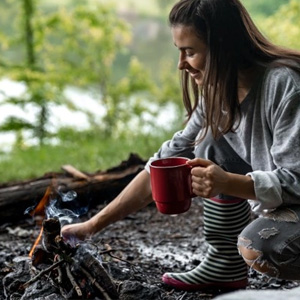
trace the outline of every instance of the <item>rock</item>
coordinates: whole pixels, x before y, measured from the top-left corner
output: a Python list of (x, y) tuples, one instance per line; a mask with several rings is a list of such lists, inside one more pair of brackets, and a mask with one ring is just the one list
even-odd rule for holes
[(267, 299), (278, 300), (286, 299), (291, 300), (299, 300), (300, 298), (300, 287), (299, 287), (288, 290), (248, 290), (238, 291), (222, 295), (215, 298), (215, 300), (242, 300), (240, 299), (247, 300)]

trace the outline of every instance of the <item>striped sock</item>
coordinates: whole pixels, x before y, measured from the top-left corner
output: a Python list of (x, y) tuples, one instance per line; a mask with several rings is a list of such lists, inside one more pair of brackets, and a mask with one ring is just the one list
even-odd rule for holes
[(240, 199), (230, 200), (214, 199), (204, 199), (204, 234), (209, 247), (205, 258), (197, 268), (185, 273), (167, 273), (168, 276), (172, 278), (188, 284), (196, 284), (218, 282), (229, 282), (243, 280), (247, 278), (247, 266), (242, 257), (239, 255), (237, 247), (237, 237), (242, 230), (250, 222), (250, 210), (248, 202)]

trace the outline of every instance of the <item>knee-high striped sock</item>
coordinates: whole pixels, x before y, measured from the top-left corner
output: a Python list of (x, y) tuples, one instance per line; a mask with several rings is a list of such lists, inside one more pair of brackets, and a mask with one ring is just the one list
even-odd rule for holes
[(167, 273), (168, 276), (172, 278), (188, 284), (202, 284), (218, 282), (229, 282), (243, 280), (247, 278), (247, 267), (242, 257), (239, 255), (237, 247), (237, 236), (250, 221), (250, 210), (248, 202), (240, 199), (232, 200), (208, 199), (204, 199), (204, 232), (208, 245), (209, 243), (208, 251), (205, 258), (197, 268), (185, 273)]

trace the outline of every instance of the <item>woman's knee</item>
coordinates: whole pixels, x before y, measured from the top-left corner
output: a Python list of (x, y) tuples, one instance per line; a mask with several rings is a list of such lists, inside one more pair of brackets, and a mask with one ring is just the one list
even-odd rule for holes
[(300, 276), (300, 259), (299, 255), (300, 243), (299, 222), (300, 216), (300, 206), (294, 206), (289, 208), (285, 207), (279, 208), (261, 217), (256, 219), (245, 228), (241, 233), (238, 239), (238, 247), (241, 255), (249, 266), (264, 274), (274, 277), (295, 280), (299, 280)]
[(259, 272), (267, 275), (273, 277), (277, 277), (278, 275), (278, 271), (276, 267), (275, 267), (265, 258), (263, 257), (269, 256), (262, 250), (253, 248), (251, 245), (251, 240), (250, 240), (243, 236), (239, 236), (238, 241), (238, 247), (240, 255), (242, 256), (247, 265)]
[[(261, 227), (262, 220), (257, 221), (259, 222), (254, 221), (244, 229), (238, 238), (238, 247), (240, 254), (243, 258), (246, 263), (252, 268), (260, 272), (272, 277), (277, 277), (279, 273), (277, 269), (271, 262), (269, 258), (275, 250), (272, 246), (268, 240), (267, 235), (263, 239), (260, 234), (263, 234), (264, 230)], [(268, 235), (277, 234), (271, 230), (276, 231), (276, 228), (268, 228)]]

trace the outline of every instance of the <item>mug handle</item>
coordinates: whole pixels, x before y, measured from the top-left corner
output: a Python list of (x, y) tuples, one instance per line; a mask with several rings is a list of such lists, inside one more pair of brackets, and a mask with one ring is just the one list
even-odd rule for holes
[[(190, 177), (190, 197), (193, 198), (197, 197), (198, 196), (194, 194), (192, 190), (192, 181)], [(187, 164), (185, 165), (191, 170), (193, 167)]]

